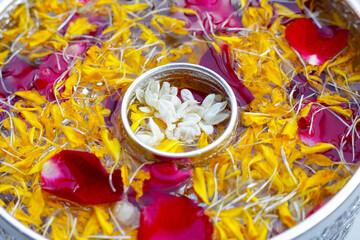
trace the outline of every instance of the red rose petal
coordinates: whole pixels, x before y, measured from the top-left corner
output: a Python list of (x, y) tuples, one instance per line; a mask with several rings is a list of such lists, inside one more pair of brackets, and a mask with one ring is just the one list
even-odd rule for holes
[[(141, 204), (148, 204), (152, 202), (158, 198), (171, 192), (176, 192), (187, 183), (189, 179), (192, 174), (192, 170), (185, 170), (179, 169), (174, 163), (166, 162), (162, 163), (153, 163), (145, 166), (141, 169), (150, 173), (150, 179), (144, 181), (143, 186), (143, 195), (140, 199)], [(136, 193), (134, 189), (130, 188), (128, 198), (130, 202), (135, 203), (136, 201)]]
[(316, 25), (312, 19), (308, 18), (302, 18), (294, 21), (288, 25), (285, 32), (286, 38), (293, 48), (297, 50), (308, 63), (314, 65), (321, 65), (330, 58), (334, 56), (342, 50), (347, 44), (349, 32), (348, 30), (337, 26), (323, 26), (320, 28)]
[(93, 154), (85, 152), (79, 151), (64, 150), (54, 156), (44, 164), (41, 174), (42, 181), (41, 185), (41, 189), (59, 197), (81, 204), (92, 204), (109, 203), (121, 200), (123, 192), (123, 187), (120, 170), (115, 170), (112, 176), (112, 183), (116, 190), (116, 193), (112, 189), (109, 182), (109, 174), (102, 165), (99, 159)]
[(62, 75), (68, 68), (69, 64), (68, 63), (61, 54), (57, 55), (57, 53), (53, 53), (43, 57), (41, 60), (44, 63), (38, 65), (36, 74), (34, 78), (34, 84), (41, 95), (45, 95), (47, 99), (51, 101), (55, 100), (55, 96), (53, 90), (55, 83)]
[(32, 89), (34, 77), (37, 71), (36, 67), (33, 66), (19, 58), (15, 56), (15, 57), (10, 60), (7, 64), (3, 66), (2, 71), (2, 84), (0, 84), (0, 96), (5, 98), (15, 92), (20, 91), (24, 91)]
[(250, 91), (241, 81), (236, 73), (233, 68), (233, 61), (231, 58), (229, 47), (227, 44), (224, 44), (221, 46), (222, 50), (221, 54), (218, 54), (216, 50), (212, 47), (208, 49), (208, 50), (202, 57), (199, 64), (212, 70), (219, 74), (229, 84), (233, 90), (239, 106), (244, 106), (250, 103), (254, 98), (254, 97)]
[(41, 59), (43, 63), (37, 66), (30, 65), (30, 64), (17, 57), (15, 57), (8, 63), (4, 66), (2, 72), (3, 82), (0, 86), (0, 96), (6, 97), (17, 91), (38, 90), (40, 94), (45, 95), (47, 99), (51, 101), (55, 99), (53, 91), (53, 87), (55, 82), (63, 73), (68, 67), (68, 63), (64, 60), (62, 56), (56, 56), (56, 52), (45, 56)]
[(241, 20), (236, 13), (236, 9), (231, 4), (231, 0), (180, 0), (175, 3), (177, 7), (186, 8), (191, 9), (197, 12), (200, 19), (200, 22), (196, 15), (192, 14), (186, 14), (179, 12), (174, 13), (174, 17), (187, 22), (186, 26), (189, 30), (197, 32), (197, 34), (202, 34), (205, 29), (206, 33), (231, 31), (231, 27), (235, 29), (235, 31), (240, 31), (237, 29), (242, 27)]
[(213, 226), (209, 221), (209, 217), (204, 213), (204, 209), (198, 206), (191, 200), (185, 197), (177, 197), (169, 195), (159, 198), (152, 203), (148, 205), (141, 211), (140, 224), (138, 231), (138, 239), (141, 240), (192, 240), (212, 240)]
[(144, 181), (143, 190), (144, 193), (154, 190), (159, 190), (169, 192), (176, 191), (183, 186), (192, 174), (192, 170), (186, 170), (186, 171), (178, 169), (176, 165), (172, 163), (155, 163), (148, 165), (144, 166), (143, 170), (150, 172), (150, 179)]
[[(311, 147), (318, 143), (330, 143), (340, 149), (342, 142), (346, 142), (345, 143), (342, 149), (344, 158), (347, 162), (356, 162), (360, 160), (360, 139), (356, 133), (353, 136), (351, 130), (349, 133), (349, 128), (345, 124), (345, 123), (350, 126), (353, 125), (351, 121), (336, 113), (329, 109), (319, 110), (325, 106), (323, 106), (314, 104), (306, 118), (300, 118), (298, 122), (300, 140), (305, 144)], [(326, 151), (321, 153), (336, 162), (340, 161), (340, 157), (336, 149)], [(354, 137), (354, 153), (353, 150), (353, 146), (352, 137)], [(355, 130), (360, 133), (359, 129)]]

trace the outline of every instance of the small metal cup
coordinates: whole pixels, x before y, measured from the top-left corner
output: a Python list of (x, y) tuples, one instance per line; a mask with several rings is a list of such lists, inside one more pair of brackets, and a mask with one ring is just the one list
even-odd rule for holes
[[(209, 159), (217, 156), (223, 152), (236, 137), (236, 132), (238, 109), (235, 96), (231, 88), (223, 78), (213, 71), (207, 68), (198, 65), (185, 63), (174, 63), (161, 66), (153, 69), (145, 73), (136, 79), (127, 90), (124, 96), (121, 107), (122, 131), (129, 153), (138, 159), (144, 161), (176, 161), (188, 165), (203, 165), (207, 163)], [(135, 97), (135, 91), (138, 87), (145, 89), (150, 80), (157, 80), (162, 82), (167, 81), (173, 86), (180, 87), (187, 87), (200, 90), (205, 93), (221, 93), (228, 102), (228, 107), (231, 111), (229, 120), (225, 130), (214, 142), (203, 148), (192, 151), (180, 153), (172, 153), (160, 151), (145, 144), (139, 140), (131, 129), (129, 121), (129, 113), (128, 108), (131, 102)]]

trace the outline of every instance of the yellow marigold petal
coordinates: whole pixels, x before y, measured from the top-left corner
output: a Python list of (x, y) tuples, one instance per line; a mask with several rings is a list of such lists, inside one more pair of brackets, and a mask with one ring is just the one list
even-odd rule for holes
[(42, 166), (43, 166), (45, 162), (55, 155), (56, 153), (60, 152), (60, 149), (56, 148), (57, 149), (54, 149), (48, 152), (46, 156), (36, 163), (34, 167), (32, 167), (28, 173), (27, 174), (27, 175), (31, 175), (35, 173), (40, 172), (42, 170)]
[(222, 217), (237, 217), (239, 216), (244, 212), (243, 207), (235, 207), (237, 208), (233, 208), (224, 210), (221, 211), (219, 216)]
[(137, 171), (135, 178), (142, 181), (150, 179), (150, 173), (146, 171), (140, 169), (140, 170)]
[(286, 202), (277, 207), (278, 214), (280, 218), (280, 219), (286, 226), (290, 228), (296, 225), (296, 221), (293, 218), (290, 212), (288, 207), (288, 203)]
[(139, 3), (137, 4), (125, 4), (121, 5), (121, 7), (128, 11), (134, 12), (136, 11), (140, 11), (145, 9), (150, 5), (146, 3)]
[(140, 38), (146, 41), (147, 42), (143, 45), (153, 44), (151, 43), (156, 43), (156, 42), (161, 45), (165, 45), (165, 43), (157, 37), (155, 33), (153, 32), (148, 28), (142, 24), (137, 24), (137, 25), (142, 31)]
[(236, 238), (236, 239), (241, 240), (245, 240), (245, 239), (241, 231), (240, 230), (240, 223), (236, 219), (227, 217), (223, 217), (225, 218), (222, 218), (222, 222), (228, 227), (231, 232)]
[(246, 6), (247, 0), (240, 0), (241, 6), (243, 8)]
[(224, 240), (228, 240), (229, 239), (225, 231), (222, 227), (221, 224), (217, 223), (215, 225), (215, 232), (217, 233), (217, 237), (216, 239)]
[[(32, 222), (29, 216), (22, 210), (18, 208), (18, 210), (17, 208), (14, 214), (14, 217), (19, 220), (25, 225), (29, 227), (29, 224), (33, 223)], [(8, 212), (10, 210), (9, 208)]]
[(39, 129), (43, 129), (43, 125), (39, 122), (37, 114), (33, 113), (34, 112), (24, 111), (20, 111), (21, 115), (25, 118), (28, 123), (35, 127)]
[(306, 165), (315, 164), (319, 165), (320, 166), (330, 166), (334, 164), (334, 162), (332, 160), (325, 156), (321, 154), (312, 154), (308, 156), (305, 161)]
[(230, 163), (222, 163), (221, 165), (220, 163), (218, 170), (216, 174), (217, 175), (218, 183), (218, 189), (219, 191), (223, 190), (225, 184), (224, 182), (227, 171), (230, 166)]
[(297, 14), (288, 8), (281, 4), (275, 2), (273, 5), (273, 8), (274, 6), (276, 12), (280, 15), (291, 18), (302, 18), (305, 16)]
[(208, 196), (207, 191), (205, 180), (205, 169), (201, 167), (197, 167), (199, 168), (195, 168), (193, 172), (193, 186), (195, 191), (202, 200), (203, 201), (207, 204), (209, 204), (209, 200)]
[(41, 189), (40, 187), (36, 189), (28, 205), (28, 210), (30, 214), (31, 219), (33, 220), (35, 224), (40, 225), (42, 224), (41, 215), (44, 209), (45, 204)]
[(335, 146), (329, 143), (318, 143), (311, 147), (306, 146), (302, 144), (300, 145), (301, 147), (301, 152), (305, 154), (311, 154), (326, 151), (335, 148)]
[(241, 38), (239, 38), (235, 36), (230, 37), (222, 36), (216, 36), (216, 38), (226, 42), (232, 45), (237, 44), (242, 44), (244, 40)]
[(52, 223), (51, 225), (51, 229), (52, 229), (51, 233), (54, 239), (55, 240), (59, 240), (68, 239), (68, 235), (65, 229), (57, 224), (56, 223)]
[(353, 115), (353, 111), (350, 109), (344, 109), (343, 107), (339, 106), (330, 106), (329, 108), (336, 112), (349, 118)]
[(246, 225), (246, 229), (247, 235), (249, 238), (250, 239), (255, 239), (257, 238), (259, 234), (255, 226), (252, 218), (250, 214), (246, 211), (244, 211), (244, 222)]
[(0, 187), (0, 191), (1, 193), (6, 192), (14, 188), (15, 187), (10, 184), (1, 184)]
[(345, 98), (337, 94), (322, 94), (317, 98), (317, 102), (322, 103), (324, 103), (328, 105), (339, 105), (345, 103), (349, 103), (349, 101)]
[(114, 229), (113, 225), (112, 224), (109, 220), (109, 215), (105, 209), (104, 206), (96, 205), (98, 206), (93, 206), (94, 209), (96, 214), (97, 219), (105, 235), (109, 235), (113, 233)]
[(10, 51), (11, 50), (7, 50), (0, 52), (0, 65), (2, 65), (6, 62), (4, 62), (8, 55), (9, 55)]
[(175, 12), (179, 11), (184, 13), (198, 15), (196, 11), (192, 9), (188, 8), (183, 8), (177, 7), (173, 5), (171, 7), (171, 12)]
[(125, 187), (129, 187), (130, 186), (129, 177), (129, 170), (127, 166), (125, 165), (124, 164), (121, 168), (121, 175), (123, 183)]
[(271, 116), (267, 114), (255, 114), (248, 112), (242, 112), (242, 117), (244, 124), (249, 125), (254, 125), (252, 124), (261, 125), (268, 123), (271, 119)]
[(51, 35), (53, 35), (57, 34), (53, 31), (49, 30), (41, 30), (37, 31), (32, 35), (31, 36), (21, 40), (23, 42), (27, 42), (30, 49), (35, 48), (33, 47), (38, 46), (45, 42), (53, 36)]
[(208, 198), (212, 198), (214, 196), (215, 190), (215, 181), (213, 172), (207, 171), (204, 172), (205, 175), (206, 183), (208, 194)]
[(20, 92), (15, 92), (14, 95), (18, 96), (33, 102), (39, 105), (46, 103), (46, 98), (45, 96), (41, 96), (39, 92), (37, 91), (18, 91)]
[(155, 14), (153, 14), (153, 19), (156, 21), (161, 24), (163, 29), (166, 30), (179, 34), (188, 34), (188, 30), (185, 29), (186, 22), (178, 19), (167, 16)]
[(50, 54), (54, 52), (52, 50), (44, 51), (43, 50), (40, 52), (38, 52), (30, 54), (29, 58), (32, 60), (39, 59), (37, 58), (42, 58), (42, 57)]
[(297, 119), (295, 118), (291, 118), (286, 124), (282, 132), (282, 134), (287, 136), (290, 139), (294, 139), (298, 136), (297, 132), (298, 128)]
[(16, 117), (12, 117), (12, 119), (16, 128), (17, 131), (24, 142), (28, 142), (28, 128), (25, 122), (21, 119)]
[(277, 156), (276, 156), (274, 151), (273, 148), (269, 147), (265, 145), (260, 145), (260, 148), (263, 154), (263, 155), (268, 162), (273, 168), (277, 168), (279, 165), (279, 160)]
[(99, 222), (97, 218), (97, 216), (95, 212), (94, 211), (90, 218), (87, 222), (84, 230), (83, 235), (86, 236), (92, 235), (101, 231), (99, 224)]
[(103, 143), (105, 146), (109, 151), (113, 157), (115, 161), (118, 161), (120, 157), (121, 147), (119, 141), (115, 138), (114, 137), (111, 141), (109, 138), (109, 131), (106, 129), (102, 129), (100, 132), (102, 139)]
[(181, 143), (179, 140), (175, 140), (165, 139), (164, 141), (160, 143), (160, 144), (156, 149), (160, 150), (161, 151), (174, 153), (178, 151), (177, 150)]
[(267, 239), (268, 231), (268, 226), (270, 221), (267, 219), (264, 223), (260, 225), (258, 229), (259, 233), (259, 237), (258, 235), (257, 240), (265, 240)]
[(96, 24), (90, 24), (87, 19), (88, 18), (82, 17), (84, 18), (79, 18), (70, 23), (68, 28), (65, 34), (65, 38), (71, 39), (76, 37), (80, 35), (86, 34), (96, 30), (97, 26)]
[(34, 127), (30, 128), (30, 129), (28, 133), (28, 138), (31, 143), (34, 143), (35, 137), (36, 129), (37, 128)]
[(310, 188), (317, 186), (321, 186), (326, 184), (333, 180), (335, 180), (339, 178), (339, 175), (335, 172), (329, 169), (323, 169), (325, 170), (320, 170), (318, 171), (313, 175), (302, 182), (301, 191), (303, 192)]
[(306, 117), (309, 113), (313, 104), (313, 102), (310, 103), (305, 107), (301, 109), (300, 114), (301, 117)]
[(72, 73), (65, 82), (65, 89), (63, 93), (61, 93), (61, 97), (62, 96), (65, 98), (70, 98), (73, 94), (74, 85), (75, 86), (76, 86), (78, 82), (78, 75), (74, 73)]
[(85, 136), (81, 133), (77, 131), (72, 127), (68, 126), (62, 126), (61, 129), (64, 133), (72, 148), (78, 148), (84, 145), (85, 145)]
[(136, 193), (136, 199), (138, 199), (143, 196), (143, 181), (135, 180), (131, 182), (131, 186), (132, 186)]
[(349, 76), (347, 80), (351, 82), (355, 81), (359, 81), (360, 79), (360, 73), (355, 73), (351, 74), (350, 78)]
[(199, 139), (198, 143), (198, 147), (200, 148), (204, 148), (204, 147), (208, 146), (208, 137), (206, 133), (207, 132), (202, 132)]

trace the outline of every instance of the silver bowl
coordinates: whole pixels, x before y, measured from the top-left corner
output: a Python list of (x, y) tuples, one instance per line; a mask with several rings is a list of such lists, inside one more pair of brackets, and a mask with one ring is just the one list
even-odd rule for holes
[[(237, 117), (238, 113), (237, 102), (234, 94), (231, 88), (223, 78), (213, 71), (207, 68), (198, 65), (186, 63), (173, 63), (161, 66), (148, 71), (136, 79), (127, 90), (123, 98), (121, 106), (121, 116), (122, 120), (121, 125), (122, 132), (126, 142), (125, 146), (129, 152), (139, 160), (154, 161), (175, 161), (187, 165), (189, 164), (198, 166), (206, 162), (209, 158), (213, 158), (219, 155), (226, 149), (236, 136)], [(158, 150), (147, 145), (139, 140), (131, 129), (128, 116), (128, 108), (135, 96), (135, 90), (139, 88), (144, 88), (150, 80), (163, 81), (169, 82), (172, 86), (179, 87), (185, 82), (189, 88), (200, 89), (206, 94), (215, 93), (222, 94), (228, 102), (228, 107), (230, 111), (230, 118), (225, 130), (214, 142), (203, 148), (181, 153), (171, 153)]]
[[(273, 240), (287, 240), (291, 239), (304, 240), (313, 240), (332, 239), (341, 240), (345, 238), (354, 221), (354, 219), (360, 209), (360, 168), (348, 182), (331, 200), (315, 213), (297, 225), (278, 235), (270, 239)], [(46, 238), (31, 230), (16, 219), (2, 207), (0, 207), (0, 237), (5, 240), (20, 239), (32, 240), (36, 239), (41, 240), (46, 240)], [(325, 5), (339, 12), (351, 22), (351, 27), (360, 32), (360, 0), (327, 0)], [(7, 11), (12, 5), (16, 5), (20, 0), (1, 0), (0, 9), (0, 20), (6, 15)]]

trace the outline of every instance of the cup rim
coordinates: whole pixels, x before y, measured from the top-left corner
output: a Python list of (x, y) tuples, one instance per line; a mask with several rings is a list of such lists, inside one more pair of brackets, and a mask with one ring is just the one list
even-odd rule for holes
[[(158, 156), (174, 158), (178, 159), (191, 157), (200, 155), (204, 153), (209, 151), (225, 140), (230, 135), (233, 130), (234, 126), (236, 125), (238, 108), (236, 98), (234, 92), (230, 86), (220, 75), (213, 71), (205, 67), (199, 65), (187, 63), (170, 63), (152, 69), (139, 76), (130, 86), (126, 91), (121, 104), (121, 117), (123, 126), (128, 135), (138, 144), (145, 149), (149, 151)], [(174, 70), (190, 70), (200, 72), (205, 74), (211, 77), (217, 81), (224, 88), (226, 96), (229, 98), (230, 108), (231, 113), (230, 118), (228, 125), (223, 133), (213, 142), (207, 146), (203, 148), (192, 151), (180, 153), (172, 153), (158, 150), (145, 144), (138, 139), (135, 134), (131, 129), (128, 117), (128, 104), (129, 104), (131, 95), (142, 82), (146, 79), (150, 77), (161, 73), (165, 71)]]

